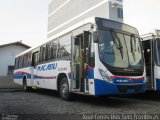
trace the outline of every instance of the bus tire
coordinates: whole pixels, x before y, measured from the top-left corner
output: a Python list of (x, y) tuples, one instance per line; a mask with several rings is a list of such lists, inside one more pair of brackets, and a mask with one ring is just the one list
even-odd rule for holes
[(60, 97), (64, 100), (67, 101), (71, 100), (71, 93), (69, 91), (69, 86), (68, 81), (66, 77), (65, 77), (61, 79), (58, 92), (59, 92)]
[(30, 91), (30, 89), (27, 85), (27, 80), (25, 79), (23, 79), (23, 88), (25, 92), (26, 90), (26, 92)]

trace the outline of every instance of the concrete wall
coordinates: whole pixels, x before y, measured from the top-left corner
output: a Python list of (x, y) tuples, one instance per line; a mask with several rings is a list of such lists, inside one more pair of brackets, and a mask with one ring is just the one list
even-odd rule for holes
[(68, 0), (53, 0), (49, 5), (49, 14), (56, 10), (59, 6), (66, 2)]
[[(117, 9), (111, 7), (111, 3), (114, 3), (109, 0), (108, 1), (106, 0), (54, 0), (50, 3), (49, 8), (48, 27), (48, 38), (52, 37), (52, 36), (61, 31), (76, 23), (85, 19), (93, 16), (106, 18), (116, 20), (122, 22), (123, 22), (123, 19), (118, 18), (117, 15)], [(102, 4), (97, 7), (95, 6), (103, 2), (103, 4)], [(121, 3), (120, 7), (123, 7)], [(112, 0), (114, 1), (116, 0)], [(94, 9), (91, 9), (92, 8)], [(59, 27), (60, 26), (62, 27)]]
[(15, 58), (15, 56), (25, 50), (27, 49), (19, 45), (12, 45), (10, 46), (0, 48), (0, 76), (7, 76), (8, 69), (8, 65), (14, 66)]

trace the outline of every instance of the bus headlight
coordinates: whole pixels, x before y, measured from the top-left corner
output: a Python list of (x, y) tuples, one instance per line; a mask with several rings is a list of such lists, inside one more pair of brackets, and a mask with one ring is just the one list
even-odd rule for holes
[(101, 69), (99, 69), (99, 73), (100, 73), (103, 79), (104, 80), (111, 83), (113, 82), (111, 78), (107, 75), (106, 71), (105, 71)]

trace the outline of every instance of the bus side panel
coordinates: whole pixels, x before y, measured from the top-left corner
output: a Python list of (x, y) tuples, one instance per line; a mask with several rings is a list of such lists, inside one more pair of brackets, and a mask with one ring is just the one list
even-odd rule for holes
[(70, 61), (65, 61), (65, 60), (63, 61), (58, 61), (42, 64), (37, 66), (37, 76), (36, 74), (37, 87), (41, 88), (50, 89), (57, 90), (57, 78), (60, 73), (65, 73), (67, 76), (69, 80), (68, 74), (70, 73)]
[(31, 76), (30, 67), (26, 67), (28, 68), (25, 68), (14, 70), (14, 75), (13, 79), (14, 77), (14, 82), (20, 85), (23, 85), (23, 77), (26, 76), (27, 84), (29, 87), (30, 85)]
[(22, 80), (23, 78), (21, 71), (20, 73), (21, 69), (17, 70), (14, 70), (14, 74), (13, 81), (18, 84), (20, 85), (24, 85), (23, 84)]
[(95, 95), (105, 95), (118, 94), (119, 93), (117, 88), (116, 85), (115, 85), (112, 83), (107, 83), (106, 81), (98, 79), (95, 79)]
[(154, 81), (155, 85), (154, 83), (154, 89), (159, 91), (160, 89), (160, 75), (159, 70), (160, 72), (160, 67), (156, 65), (155, 64), (154, 71)]
[(95, 95), (95, 91), (94, 80), (94, 68), (92, 68), (88, 70), (88, 82), (89, 86), (88, 84), (89, 88), (89, 94), (91, 95)]
[(57, 67), (57, 63), (55, 62), (49, 62), (51, 63), (47, 63), (38, 65), (36, 71), (37, 71), (36, 73), (36, 77), (35, 82), (36, 80), (36, 86), (40, 88), (55, 89), (55, 84), (56, 86), (55, 80), (56, 82), (56, 78), (57, 70), (56, 72)]

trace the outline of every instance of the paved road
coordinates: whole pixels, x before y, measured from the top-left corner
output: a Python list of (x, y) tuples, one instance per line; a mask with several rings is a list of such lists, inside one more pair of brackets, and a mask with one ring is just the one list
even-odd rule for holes
[[(9, 117), (11, 118), (15, 118), (29, 120), (33, 119), (36, 120), (54, 119), (57, 120), (65, 120), (92, 119), (95, 115), (99, 115), (104, 114), (108, 116), (109, 115), (115, 115), (111, 117), (117, 119), (117, 120), (121, 118), (117, 115), (121, 115), (127, 114), (127, 118), (129, 113), (129, 115), (136, 115), (140, 114), (147, 115), (151, 114), (154, 116), (148, 116), (151, 117), (160, 118), (157, 114), (160, 114), (160, 95), (157, 94), (159, 93), (150, 93), (131, 96), (123, 96), (101, 97), (103, 98), (95, 97), (91, 97), (79, 95), (75, 95), (73, 101), (64, 101), (59, 98), (57, 92), (53, 91), (45, 90), (41, 90), (30, 92), (25, 92), (21, 89), (0, 89), (0, 112), (1, 116), (0, 119)], [(133, 116), (129, 116), (131, 117), (129, 119), (133, 118)], [(105, 118), (108, 119), (110, 118)]]

